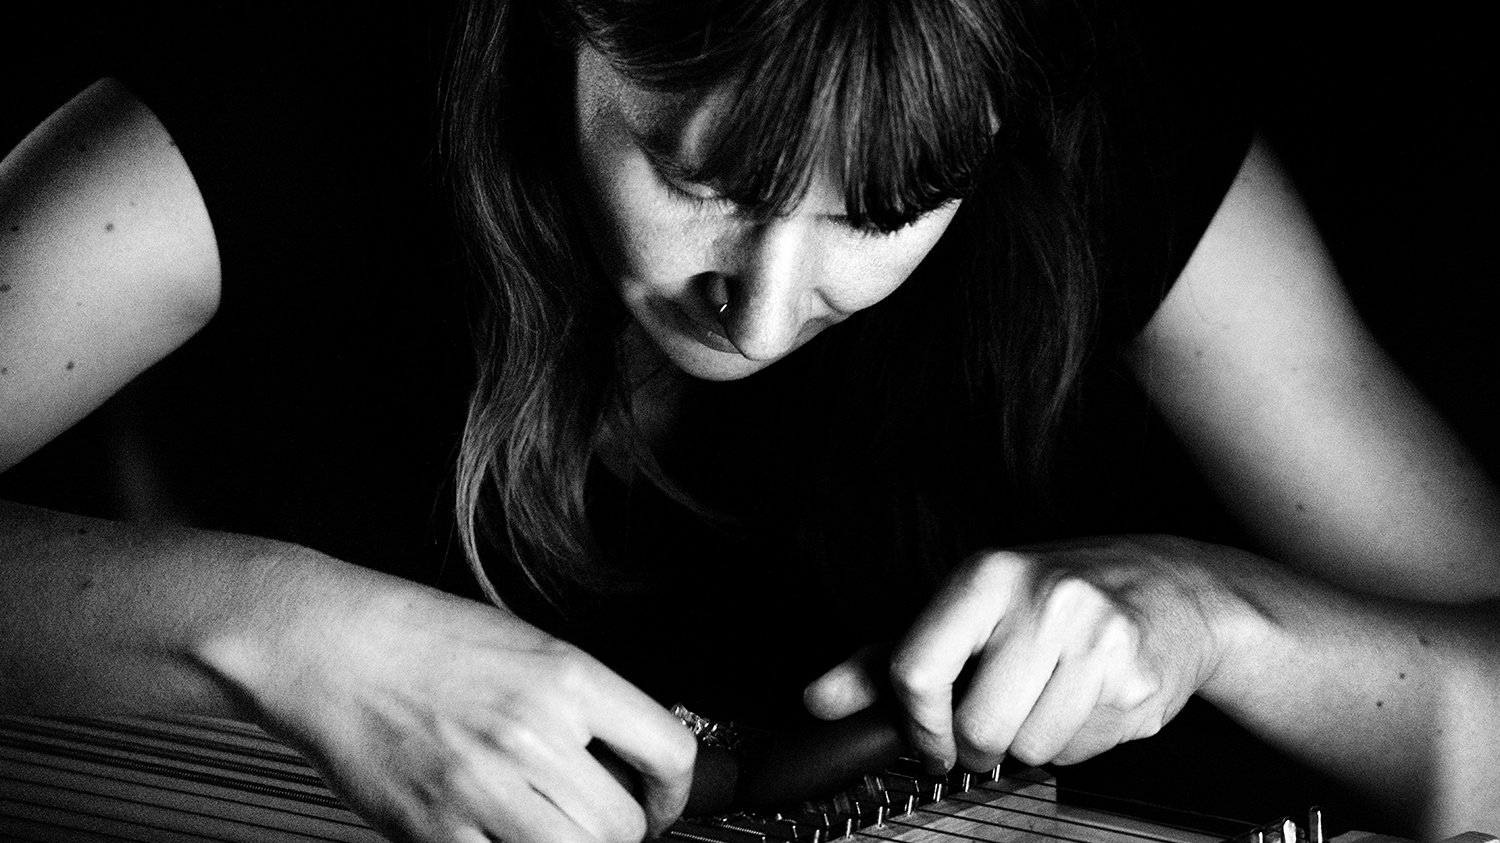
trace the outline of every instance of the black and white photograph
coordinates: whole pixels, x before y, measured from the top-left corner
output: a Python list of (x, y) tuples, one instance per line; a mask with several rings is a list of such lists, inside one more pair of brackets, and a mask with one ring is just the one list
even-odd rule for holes
[(1348, 2), (1225, 4), (1164, 0), (453, 0), (413, 3), (90, 2), (15, 5), (0, 14), (0, 837), (2, 841), (436, 841), (440, 843), (968, 843), (1500, 843), (1500, 344), (1494, 295), (1500, 178), (1494, 31), (1481, 4), (1386, 8)]

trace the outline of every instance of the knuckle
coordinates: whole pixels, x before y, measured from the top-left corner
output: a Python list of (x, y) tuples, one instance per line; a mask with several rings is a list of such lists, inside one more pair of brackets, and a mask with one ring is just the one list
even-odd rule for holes
[(888, 677), (894, 690), (904, 701), (926, 700), (947, 690), (951, 685), (954, 677), (946, 673), (944, 666), (921, 647), (912, 645), (908, 642), (893, 653), (888, 666)]
[(1100, 640), (1103, 645), (1112, 649), (1131, 651), (1135, 650), (1139, 641), (1140, 633), (1137, 623), (1129, 616), (1120, 612), (1113, 612), (1100, 623)]
[(1080, 614), (1094, 614), (1108, 610), (1112, 602), (1109, 596), (1091, 581), (1075, 574), (1069, 574), (1059, 577), (1052, 587), (1049, 603), (1052, 610), (1075, 615)]
[(966, 750), (966, 754), (994, 755), (1006, 752), (1010, 741), (1010, 736), (1002, 723), (994, 716), (979, 711), (959, 710), (954, 716), (955, 741)]
[(1038, 766), (1053, 761), (1057, 754), (1056, 749), (1048, 742), (1024, 735), (1019, 735), (1009, 748), (1008, 755), (1027, 766)]
[(571, 694), (581, 694), (589, 689), (593, 681), (593, 666), (590, 658), (581, 651), (570, 647), (558, 653), (554, 658), (553, 674), (552, 679), (560, 689)]
[(1158, 677), (1140, 670), (1129, 669), (1108, 686), (1105, 702), (1112, 708), (1118, 711), (1128, 711), (1141, 707), (1157, 696), (1161, 690), (1161, 682)]
[(900, 652), (893, 657), (889, 670), (889, 678), (896, 693), (904, 699), (913, 699), (923, 697), (930, 693), (935, 684), (934, 672), (925, 665), (924, 661), (905, 652)]
[(963, 570), (971, 581), (990, 583), (1008, 580), (1016, 576), (1019, 571), (1025, 568), (1028, 561), (1027, 557), (1010, 550), (989, 550), (973, 556)]
[(514, 758), (528, 758), (536, 755), (546, 742), (538, 729), (524, 720), (517, 718), (508, 718), (494, 725), (491, 734), (491, 739), (496, 750), (502, 755)]
[(1160, 732), (1163, 724), (1158, 720), (1145, 720), (1136, 726), (1131, 735), (1131, 739), (1142, 739), (1154, 736)]

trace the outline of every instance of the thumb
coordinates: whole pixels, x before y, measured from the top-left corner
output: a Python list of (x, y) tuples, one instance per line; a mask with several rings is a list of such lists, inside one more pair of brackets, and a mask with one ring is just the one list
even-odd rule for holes
[(837, 720), (868, 708), (882, 695), (882, 690), (887, 683), (890, 645), (884, 644), (866, 646), (809, 684), (803, 692), (804, 705), (811, 714), (822, 720)]

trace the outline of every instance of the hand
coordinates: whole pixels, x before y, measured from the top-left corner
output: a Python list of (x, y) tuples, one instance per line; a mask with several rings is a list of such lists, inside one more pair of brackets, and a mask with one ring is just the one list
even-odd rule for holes
[[(1127, 740), (1150, 736), (1172, 718), (1215, 670), (1221, 650), (1214, 631), (1227, 596), (1205, 564), (1219, 549), (1167, 536), (1104, 539), (980, 554), (952, 572), (888, 658), (889, 683), (905, 713), (911, 747), (935, 770), (958, 766), (977, 771), (995, 766), (1007, 753), (1029, 764), (1078, 762)], [(810, 712), (826, 719), (842, 718), (871, 704), (880, 693), (883, 652), (869, 647), (810, 684), (804, 696)]]
[[(665, 709), (582, 651), (536, 629), (503, 610), (404, 584), (359, 601), (353, 618), (341, 618), (298, 635), (301, 653), (289, 664), (276, 665), (250, 694), (268, 726), (301, 747), (318, 765), (338, 793), (385, 834), (401, 841), (618, 841), (631, 843), (661, 832), (678, 816), (687, 798), (696, 746), (689, 732)], [(629, 765), (640, 781), (639, 801), (590, 753), (591, 744)]]

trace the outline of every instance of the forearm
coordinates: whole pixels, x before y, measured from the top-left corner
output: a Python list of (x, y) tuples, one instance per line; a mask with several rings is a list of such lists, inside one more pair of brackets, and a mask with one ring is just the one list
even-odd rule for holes
[(291, 660), (312, 616), (344, 611), (360, 590), (381, 576), (290, 544), (229, 534), (173, 528), (148, 528), (0, 503), (0, 658), (0, 709), (56, 713), (147, 712), (243, 713), (243, 683), (228, 675), (234, 662)]
[(1240, 610), (1228, 612), (1221, 630), (1222, 661), (1200, 694), (1274, 745), (1348, 782), (1353, 788), (1396, 808), (1399, 816), (1418, 818), (1419, 828), (1432, 835), (1500, 828), (1500, 701), (1500, 626), (1493, 606), (1457, 606), (1407, 603), (1355, 594), (1258, 560), (1250, 560), (1219, 570)]

